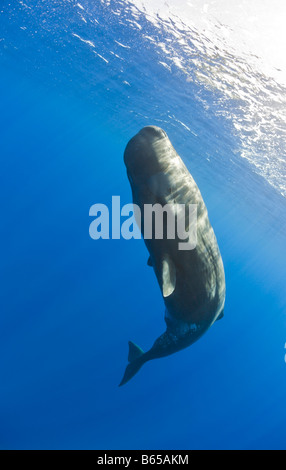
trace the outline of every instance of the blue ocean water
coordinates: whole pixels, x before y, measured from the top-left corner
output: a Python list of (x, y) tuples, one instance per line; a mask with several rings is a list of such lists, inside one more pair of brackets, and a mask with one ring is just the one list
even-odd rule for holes
[[(129, 1), (98, 1), (28, 0), (1, 5), (0, 18), (1, 192), (0, 449), (284, 449), (286, 440), (285, 422), (286, 362), (286, 317), (285, 284), (286, 244), (285, 89), (283, 84), (255, 69), (253, 65), (225, 45), (220, 48), (209, 40), (205, 32), (167, 11), (165, 18)], [(148, 255), (143, 240), (92, 240), (89, 236), (89, 208), (97, 202), (111, 206), (112, 195), (120, 196), (122, 205), (131, 202), (131, 193), (123, 161), (123, 153), (128, 140), (148, 123), (163, 127), (198, 184), (207, 206), (224, 261), (227, 293), (224, 319), (218, 322), (194, 345), (172, 356), (148, 363), (125, 387), (117, 388), (127, 364), (128, 339), (147, 350), (164, 330), (164, 306), (154, 274), (147, 264)]]

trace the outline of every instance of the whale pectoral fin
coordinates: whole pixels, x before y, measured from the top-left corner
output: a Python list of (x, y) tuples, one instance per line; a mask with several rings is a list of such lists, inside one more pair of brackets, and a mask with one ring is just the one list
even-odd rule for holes
[(216, 321), (217, 321), (223, 318), (224, 316), (224, 310), (222, 310), (222, 311), (218, 317), (217, 317)]
[(161, 290), (162, 288), (163, 297), (167, 297), (169, 296), (174, 292), (176, 283), (176, 268), (173, 262), (170, 257), (167, 255), (163, 257), (162, 266), (162, 283)]
[(147, 265), (151, 267), (153, 267), (152, 261), (150, 255), (147, 261)]

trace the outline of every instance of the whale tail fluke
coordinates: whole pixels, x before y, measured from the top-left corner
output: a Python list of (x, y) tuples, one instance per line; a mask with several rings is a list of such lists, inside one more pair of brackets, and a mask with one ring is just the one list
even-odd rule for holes
[(129, 344), (129, 348), (128, 361), (131, 362), (132, 362), (140, 357), (144, 354), (144, 352), (141, 348), (131, 341), (129, 341), (128, 344)]
[(140, 347), (133, 343), (134, 342), (129, 341), (129, 350), (128, 359), (129, 363), (126, 368), (123, 378), (119, 386), (121, 386), (128, 382), (139, 370), (145, 362), (146, 360), (144, 356), (144, 352)]

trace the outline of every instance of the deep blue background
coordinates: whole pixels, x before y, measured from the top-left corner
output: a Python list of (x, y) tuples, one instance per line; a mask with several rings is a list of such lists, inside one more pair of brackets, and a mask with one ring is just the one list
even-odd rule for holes
[[(56, 16), (50, 18), (50, 27), (41, 38), (22, 36), (23, 9), (4, 10), (1, 19), (6, 48), (2, 46), (0, 59), (1, 199), (0, 449), (60, 448), (126, 449), (285, 448), (285, 418), (286, 365), (284, 360), (286, 336), (285, 297), (285, 199), (261, 177), (255, 174), (250, 165), (239, 157), (239, 143), (228, 121), (215, 115), (215, 95), (194, 83), (182, 88), (183, 82), (179, 71), (168, 75), (151, 60), (155, 52), (141, 44), (141, 56), (126, 48), (125, 78), (134, 87), (122, 84), (120, 67), (106, 70), (107, 62), (78, 50), (77, 38), (60, 50), (61, 61), (57, 62), (52, 25), (60, 38)], [(198, 183), (208, 208), (225, 264), (227, 291), (225, 315), (197, 344), (175, 355), (146, 364), (137, 376), (124, 387), (118, 389), (127, 361), (127, 340), (133, 340), (145, 350), (164, 330), (164, 306), (153, 271), (147, 265), (148, 255), (142, 240), (92, 240), (89, 236), (89, 207), (96, 202), (110, 205), (112, 195), (120, 195), (122, 204), (132, 201), (123, 161), (124, 148), (129, 139), (145, 124), (159, 124), (164, 128)], [(127, 30), (117, 22), (107, 35), (97, 35), (103, 43), (98, 51), (103, 57), (114, 38), (128, 41)], [(60, 11), (69, 27), (77, 31), (71, 11), (58, 1)], [(97, 16), (108, 29), (108, 12), (98, 6)], [(176, 121), (176, 117), (191, 126), (194, 133), (190, 133)], [(195, 98), (198, 92), (208, 104), (208, 111)], [(40, 2), (30, 1), (30, 8), (44, 8)], [(35, 22), (28, 11), (26, 21)], [(89, 69), (95, 67), (91, 80)]]

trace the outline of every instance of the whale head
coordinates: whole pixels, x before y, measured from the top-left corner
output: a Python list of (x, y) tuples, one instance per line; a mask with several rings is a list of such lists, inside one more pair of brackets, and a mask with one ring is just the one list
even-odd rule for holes
[(124, 154), (124, 162), (126, 166), (129, 179), (136, 185), (141, 180), (145, 180), (154, 174), (165, 170), (168, 163), (166, 160), (166, 156), (172, 154), (171, 150), (173, 149), (172, 145), (165, 131), (159, 127), (155, 126), (146, 126), (139, 131), (127, 144)]

